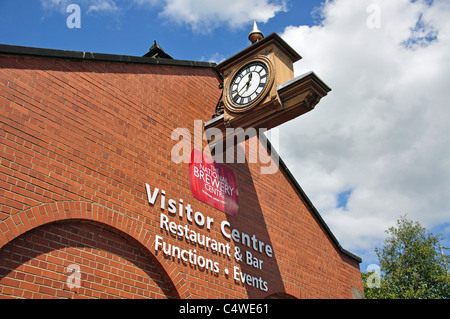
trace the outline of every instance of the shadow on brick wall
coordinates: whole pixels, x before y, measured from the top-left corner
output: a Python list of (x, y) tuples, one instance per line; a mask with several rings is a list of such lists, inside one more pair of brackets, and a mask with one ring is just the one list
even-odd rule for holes
[[(273, 186), (261, 184), (271, 179), (264, 178), (256, 182), (253, 176), (260, 176), (260, 163), (248, 163), (249, 145), (247, 140), (245, 144), (241, 143), (235, 147), (235, 163), (231, 164), (227, 164), (234, 172), (236, 176), (239, 193), (239, 210), (236, 216), (227, 215), (227, 220), (230, 224), (230, 229), (235, 229), (239, 234), (239, 243), (234, 240), (235, 250), (239, 251), (242, 258), (239, 264), (239, 269), (233, 269), (230, 274), (237, 285), (244, 286), (250, 299), (259, 299), (274, 296), (277, 298), (288, 298), (292, 297), (285, 290), (276, 253), (273, 248), (271, 236), (265, 218), (265, 212), (268, 212), (267, 207), (263, 210), (258, 194), (258, 188)], [(246, 157), (246, 163), (236, 163), (238, 151), (245, 151)], [(261, 143), (258, 142), (258, 146), (262, 147)], [(276, 196), (274, 189), (273, 196)]]

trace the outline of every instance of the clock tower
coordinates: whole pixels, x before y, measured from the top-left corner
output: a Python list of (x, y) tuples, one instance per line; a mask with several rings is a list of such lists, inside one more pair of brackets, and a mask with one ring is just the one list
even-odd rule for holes
[(270, 129), (312, 110), (315, 106), (331, 89), (311, 71), (294, 78), (293, 64), (301, 59), (300, 55), (279, 36), (274, 32), (265, 38), (258, 29), (255, 22), (248, 39), (253, 42), (249, 47), (222, 62), (215, 67), (216, 71), (223, 76), (223, 93), (219, 104), (223, 106), (223, 114), (218, 115), (205, 124), (205, 129), (216, 127), (225, 134), (226, 128), (239, 128), (246, 129), (252, 127), (256, 129), (263, 128)]

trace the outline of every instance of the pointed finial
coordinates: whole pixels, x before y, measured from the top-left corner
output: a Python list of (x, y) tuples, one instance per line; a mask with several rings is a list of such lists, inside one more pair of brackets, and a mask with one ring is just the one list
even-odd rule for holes
[(250, 33), (248, 37), (248, 38), (251, 42), (253, 44), (263, 39), (264, 37), (263, 33), (259, 30), (257, 25), (256, 22), (254, 20), (253, 29)]
[(160, 45), (154, 39), (154, 44), (150, 47), (149, 52), (144, 55), (144, 57), (159, 58), (169, 59), (173, 59), (171, 56), (164, 52), (164, 51)]

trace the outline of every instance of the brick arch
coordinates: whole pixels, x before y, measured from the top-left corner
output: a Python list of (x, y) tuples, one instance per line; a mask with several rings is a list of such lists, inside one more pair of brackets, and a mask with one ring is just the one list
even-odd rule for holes
[(156, 255), (151, 252), (155, 240), (148, 231), (130, 218), (111, 209), (94, 203), (79, 201), (67, 201), (65, 202), (54, 202), (36, 206), (20, 212), (0, 222), (0, 249), (9, 242), (30, 230), (52, 222), (68, 220), (86, 220), (104, 224), (125, 234), (132, 239), (142, 245), (160, 266), (167, 279), (171, 281), (181, 299), (190, 298), (191, 294), (176, 264), (172, 263), (167, 260), (160, 254)]

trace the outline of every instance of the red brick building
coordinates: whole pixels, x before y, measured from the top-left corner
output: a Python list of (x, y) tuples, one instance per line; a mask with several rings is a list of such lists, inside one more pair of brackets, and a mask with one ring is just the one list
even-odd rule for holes
[[(195, 120), (209, 121), (221, 94), (221, 79), (211, 63), (175, 60), (156, 56), (137, 57), (41, 49), (1, 45), (0, 50), (0, 298), (348, 298), (356, 297), (363, 291), (358, 258), (342, 248), (280, 158), (280, 169), (274, 174), (262, 175), (259, 163), (238, 163), (224, 164), (234, 173), (239, 191), (239, 211), (232, 216), (195, 198), (191, 191), (187, 163), (174, 163), (170, 153), (178, 141), (171, 138), (175, 128), (186, 128), (193, 135)], [(254, 137), (244, 142), (247, 158), (252, 150)]]

